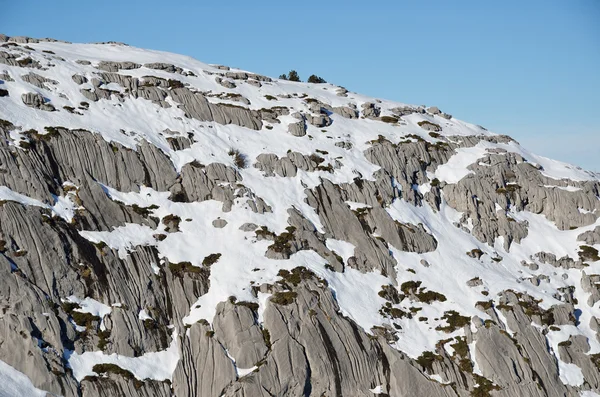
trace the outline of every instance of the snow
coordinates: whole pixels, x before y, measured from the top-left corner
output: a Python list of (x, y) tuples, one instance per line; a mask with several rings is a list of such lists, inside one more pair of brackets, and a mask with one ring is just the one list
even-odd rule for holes
[(104, 317), (110, 314), (112, 310), (111, 307), (106, 305), (91, 298), (87, 297), (83, 299), (80, 299), (73, 295), (66, 298), (66, 301), (77, 304), (81, 307), (73, 309), (74, 311), (91, 314), (100, 318), (101, 320), (100, 326), (101, 330), (105, 330)]
[(152, 317), (145, 311), (147, 310), (141, 309), (138, 315), (139, 320), (143, 321), (146, 320), (152, 320)]
[(24, 374), (18, 371), (11, 366), (0, 360), (0, 397), (14, 397), (18, 396), (37, 397), (46, 397), (47, 392), (34, 387), (30, 379)]
[(461, 148), (455, 149), (456, 153), (444, 164), (439, 166), (434, 173), (434, 177), (444, 182), (451, 183), (456, 183), (466, 176), (474, 172), (468, 169), (468, 166), (476, 162), (487, 154), (487, 149), (493, 147), (493, 144), (485, 141), (481, 141), (475, 146), (468, 148)]
[[(236, 200), (231, 211), (222, 212), (222, 203), (214, 200), (179, 204), (169, 200), (170, 193), (139, 186), (139, 192), (121, 192), (109, 186), (101, 186), (110, 198), (126, 205), (157, 206), (149, 211), (153, 217), (178, 216), (182, 219), (178, 233), (167, 233), (161, 221), (156, 228), (127, 223), (108, 231), (80, 231), (80, 235), (94, 243), (104, 243), (124, 258), (138, 246), (155, 245), (161, 262), (147, 264), (156, 276), (167, 263), (189, 262), (200, 268), (206, 255), (221, 253), (218, 263), (210, 267), (210, 290), (192, 305), (183, 323), (192, 324), (201, 319), (212, 321), (218, 303), (232, 296), (259, 304), (258, 321), (262, 324), (271, 294), (253, 295), (251, 285), (276, 282), (279, 270), (305, 266), (328, 281), (342, 313), (369, 332), (373, 326), (392, 324), (378, 312), (385, 301), (378, 294), (382, 286), (420, 280), (423, 287), (446, 295), (447, 301), (423, 304), (406, 300), (395, 306), (406, 311), (413, 307), (421, 309), (417, 317), (428, 317), (427, 323), (407, 318), (393, 321), (402, 327), (394, 347), (413, 357), (434, 349), (438, 340), (462, 335), (462, 329), (449, 334), (436, 330), (445, 311), (456, 310), (462, 315), (489, 318), (475, 307), (475, 302), (495, 298), (499, 292), (510, 289), (532, 295), (546, 308), (558, 302), (554, 297), (559, 288), (573, 285), (581, 314), (579, 327), (562, 327), (560, 335), (550, 332), (548, 338), (553, 349), (570, 335), (585, 335), (590, 340), (591, 352), (600, 352), (600, 344), (589, 326), (591, 315), (600, 318), (600, 308), (584, 306), (589, 295), (581, 290), (581, 270), (558, 271), (550, 265), (539, 263), (531, 257), (541, 251), (577, 258), (577, 235), (596, 227), (600, 222), (573, 230), (561, 231), (542, 215), (507, 210), (514, 220), (528, 222), (529, 234), (518, 244), (514, 242), (509, 253), (504, 250), (502, 237), (491, 247), (455, 225), (463, 215), (442, 202), (439, 213), (427, 205), (418, 208), (398, 199), (385, 210), (398, 222), (420, 224), (439, 241), (436, 251), (422, 254), (404, 252), (390, 245), (390, 251), (397, 263), (395, 281), (374, 271), (362, 273), (347, 266), (343, 274), (326, 270), (327, 260), (312, 251), (300, 251), (287, 260), (271, 260), (264, 256), (270, 241), (258, 241), (254, 233), (238, 230), (243, 223), (252, 222), (279, 234), (287, 228), (288, 209), (295, 208), (321, 232), (325, 231), (315, 210), (306, 203), (306, 190), (319, 185), (325, 178), (334, 183), (350, 183), (358, 176), (371, 181), (379, 167), (368, 161), (363, 153), (380, 134), (395, 144), (411, 133), (431, 142), (435, 141), (417, 124), (424, 119), (443, 126), (441, 137), (481, 135), (491, 137), (496, 135), (464, 121), (420, 114), (406, 115), (398, 126), (367, 119), (350, 120), (332, 113), (333, 124), (325, 129), (308, 125), (306, 138), (297, 138), (287, 133), (287, 125), (296, 119), (290, 116), (280, 116), (281, 123), (260, 131), (186, 118), (183, 111), (168, 97), (171, 108), (161, 108), (142, 98), (91, 102), (88, 110), (77, 116), (61, 109), (86, 100), (70, 76), (81, 73), (91, 79), (98, 71), (94, 66), (100, 61), (170, 62), (196, 75), (184, 76), (143, 67), (118, 73), (140, 78), (147, 75), (176, 79), (204, 91), (230, 92), (215, 82), (216, 68), (185, 56), (113, 44), (93, 45), (54, 43), (29, 43), (36, 51), (30, 55), (45, 64), (51, 61), (55, 66), (34, 72), (60, 82), (48, 90), (37, 88), (21, 80), (22, 68), (3, 65), (16, 82), (4, 82), (12, 95), (1, 99), (3, 117), (25, 130), (58, 125), (85, 129), (107, 141), (116, 142), (135, 150), (144, 139), (168, 155), (176, 172), (189, 162), (234, 164), (228, 149), (240, 149), (252, 163), (258, 154), (271, 153), (283, 158), (290, 149), (308, 155), (319, 152), (326, 164), (343, 163), (334, 173), (298, 171), (296, 178), (266, 177), (254, 166), (239, 170), (243, 184), (272, 207), (273, 213), (256, 214), (246, 205), (247, 196)], [(499, 143), (480, 141), (476, 146), (456, 149), (447, 163), (430, 172), (428, 176), (453, 185), (474, 172), (469, 169), (496, 148), (519, 154), (532, 164), (542, 167), (542, 173), (553, 179), (569, 182), (544, 186), (572, 192), (581, 190), (570, 181), (600, 180), (599, 175), (527, 152), (517, 142)], [(347, 98), (335, 95), (337, 87), (330, 84), (317, 85), (276, 80), (259, 88), (239, 81), (235, 91), (250, 100), (250, 109), (284, 106), (308, 113), (308, 105), (298, 98), (303, 94), (334, 106), (359, 105), (376, 99), (349, 92)], [(134, 358), (100, 352), (70, 353), (69, 362), (77, 379), (91, 374), (94, 363), (111, 362), (131, 371), (139, 378), (170, 379), (178, 358), (176, 331), (169, 349)], [(48, 204), (1, 186), (0, 199), (51, 210), (53, 214), (71, 222), (77, 208), (72, 191)], [(59, 111), (51, 113), (24, 107), (19, 95), (26, 92), (41, 92)], [(193, 135), (195, 142), (186, 150), (172, 150), (165, 129)], [(349, 242), (327, 238), (326, 245), (348, 262), (356, 247)], [(570, 384), (581, 384), (581, 371), (559, 360), (561, 379)], [(111, 307), (84, 297), (81, 310), (105, 318)], [(549, 275), (551, 281), (539, 287), (520, 280), (542, 273)], [(378, 103), (383, 115), (404, 104), (384, 100)], [(476, 248), (486, 253), (480, 260), (469, 258), (465, 253)], [(479, 276), (485, 284), (476, 288), (467, 287), (466, 281)], [(520, 264), (523, 259), (541, 266), (536, 274)], [(228, 221), (224, 229), (213, 228), (212, 221), (218, 218)], [(369, 207), (366, 203), (345, 202), (353, 210)], [(334, 145), (343, 140), (352, 143), (350, 151)], [(598, 261), (585, 270), (591, 274), (600, 272)], [(414, 187), (424, 194), (432, 188), (429, 183)], [(11, 134), (14, 146), (22, 136), (17, 130)], [(90, 67), (74, 63), (77, 59), (91, 60)], [(144, 309), (138, 315), (140, 320), (151, 318)], [(55, 51), (56, 56), (43, 55), (41, 49)], [(124, 88), (113, 84), (104, 87), (120, 91)], [(165, 240), (157, 241), (154, 234), (166, 234)], [(241, 377), (252, 369), (236, 369)], [(504, 258), (499, 264), (490, 259), (498, 255)], [(268, 101), (264, 95), (278, 96), (277, 101)], [(466, 220), (467, 229), (472, 231), (472, 219)], [(419, 264), (424, 258), (431, 266), (427, 268)], [(63, 185), (77, 188), (70, 181)], [(480, 293), (489, 290), (489, 298)], [(476, 345), (470, 344), (472, 356)], [(501, 322), (507, 320), (498, 312)], [(213, 97), (210, 102), (223, 102)]]
[(33, 206), (49, 209), (51, 210), (53, 215), (58, 216), (70, 223), (73, 219), (75, 208), (74, 204), (69, 195), (65, 197), (54, 196), (55, 202), (52, 206), (41, 202), (42, 201), (37, 200), (13, 191), (5, 186), (0, 186), (0, 201), (10, 201), (17, 202), (24, 205)]
[(384, 392), (383, 385), (379, 385), (372, 389), (369, 389), (369, 391), (376, 395), (381, 394)]
[(436, 381), (442, 384), (448, 384), (451, 382), (444, 382), (443, 378), (439, 375), (437, 374), (427, 374), (427, 376), (431, 379)]
[(581, 191), (582, 189), (577, 187), (571, 186), (565, 186), (565, 187), (553, 185), (544, 185), (544, 187), (549, 188), (555, 188), (571, 192)]
[(92, 369), (95, 364), (109, 363), (114, 364), (133, 373), (136, 378), (140, 380), (150, 379), (162, 381), (163, 380), (171, 380), (174, 371), (179, 360), (179, 350), (177, 341), (178, 333), (174, 330), (172, 336), (172, 340), (169, 347), (163, 351), (145, 353), (141, 356), (137, 357), (129, 357), (113, 353), (108, 356), (101, 351), (87, 352), (80, 354), (70, 351), (65, 354), (69, 366), (73, 371), (73, 376), (80, 382), (84, 377), (97, 375)]
[(129, 252), (137, 246), (144, 245), (154, 245), (156, 241), (153, 235), (156, 232), (148, 226), (129, 223), (124, 226), (114, 228), (112, 232), (100, 231), (79, 231), (81, 236), (95, 243), (105, 242), (111, 248), (116, 249), (120, 258), (122, 259), (126, 258)]
[(326, 239), (326, 247), (330, 250), (341, 256), (343, 258), (345, 265), (348, 261), (348, 259), (354, 255), (355, 246), (352, 244), (342, 240), (330, 239)]

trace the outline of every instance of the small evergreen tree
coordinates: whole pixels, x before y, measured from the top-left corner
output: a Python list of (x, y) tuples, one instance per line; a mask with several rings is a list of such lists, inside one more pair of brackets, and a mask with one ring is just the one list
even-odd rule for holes
[(285, 74), (281, 74), (279, 77), (279, 79), (286, 80), (288, 80), (288, 76)]
[(301, 81), (299, 76), (297, 72), (295, 70), (291, 70), (288, 74), (288, 80), (290, 81), (299, 82)]
[(326, 83), (326, 80), (314, 74), (310, 76), (307, 81), (310, 83)]

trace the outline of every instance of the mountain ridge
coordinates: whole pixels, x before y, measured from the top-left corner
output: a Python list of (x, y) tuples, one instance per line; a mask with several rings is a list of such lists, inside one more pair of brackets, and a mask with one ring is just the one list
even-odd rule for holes
[[(114, 44), (75, 44), (2, 36), (0, 54), (2, 156), (0, 164), (1, 235), (6, 282), (0, 294), (12, 320), (5, 316), (2, 338), (34, 356), (36, 365), (25, 365), (11, 347), (0, 347), (0, 360), (27, 376), (36, 388), (60, 395), (461, 395), (583, 395), (599, 391), (600, 257), (600, 175), (530, 153), (511, 138), (459, 120), (433, 106), (428, 108), (366, 97), (334, 85), (288, 82), (225, 66), (204, 64), (189, 57)], [(21, 283), (27, 286), (18, 298), (8, 293)]]

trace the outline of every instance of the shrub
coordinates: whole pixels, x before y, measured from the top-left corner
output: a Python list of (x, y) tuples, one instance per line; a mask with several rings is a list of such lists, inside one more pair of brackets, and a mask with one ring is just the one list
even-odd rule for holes
[(440, 326), (436, 327), (436, 330), (445, 332), (450, 333), (469, 324), (469, 317), (462, 316), (457, 312), (453, 310), (449, 310), (451, 311), (446, 311), (442, 319), (446, 320), (448, 324), (447, 326)]
[(393, 285), (383, 285), (381, 291), (379, 291), (378, 295), (384, 299), (394, 304), (399, 304), (402, 299), (404, 299), (404, 296), (401, 296)]
[(278, 273), (278, 276), (282, 278), (286, 282), (291, 284), (296, 287), (301, 281), (313, 278), (314, 274), (309, 270), (302, 266), (294, 268), (291, 272), (282, 268)]
[(101, 364), (97, 364), (93, 366), (92, 371), (100, 375), (110, 373), (122, 376), (125, 379), (133, 381), (136, 389), (138, 389), (142, 386), (143, 382), (135, 378), (133, 373), (114, 364), (108, 363), (103, 363)]
[(398, 122), (398, 118), (390, 116), (382, 116), (381, 119), (381, 121), (388, 123), (396, 123)]
[(0, 97), (4, 97), (9, 96), (9, 92), (8, 91), (4, 89), (0, 89)]
[(72, 311), (70, 315), (73, 320), (76, 324), (80, 326), (84, 326), (89, 329), (90, 328), (92, 328), (93, 323), (101, 320), (100, 317), (94, 315), (90, 313), (85, 313), (76, 311)]
[(284, 305), (282, 306), (288, 305), (294, 301), (297, 296), (297, 293), (293, 291), (287, 291), (283, 292), (276, 292), (270, 299), (272, 303), (279, 305)]
[(309, 83), (314, 83), (319, 84), (326, 83), (328, 82), (324, 79), (320, 77), (313, 74), (314, 75), (309, 76), (308, 80), (306, 81)]
[(242, 169), (247, 168), (248, 164), (247, 161), (247, 157), (237, 149), (230, 149), (228, 153), (233, 158), (235, 166)]
[(205, 266), (210, 266), (216, 263), (220, 258), (222, 254), (220, 253), (214, 253), (207, 256), (203, 259), (202, 265)]
[(287, 231), (282, 233), (279, 235), (274, 237), (274, 243), (267, 248), (276, 252), (291, 254), (291, 246), (290, 242), (293, 241), (294, 237), (295, 227), (291, 226), (286, 228)]
[(267, 94), (266, 96), (265, 94), (265, 98), (270, 101), (274, 100), (278, 100), (277, 99), (275, 96), (269, 95)]
[(416, 360), (417, 363), (427, 372), (432, 371), (433, 369), (433, 363), (436, 361), (442, 361), (442, 357), (433, 353), (433, 352), (428, 351), (424, 351)]
[(180, 81), (179, 80), (169, 79), (168, 82), (168, 88), (172, 89), (179, 88), (184, 88), (184, 84)]
[(138, 214), (144, 217), (148, 217), (151, 214), (152, 210), (156, 209), (159, 207), (155, 205), (151, 205), (147, 207), (141, 207), (136, 204), (132, 204), (132, 209)]
[(175, 277), (183, 278), (185, 273), (203, 273), (204, 271), (202, 268), (194, 266), (189, 262), (181, 262), (179, 263), (169, 263), (169, 268)]
[(586, 260), (593, 261), (599, 261), (600, 259), (599, 253), (598, 250), (590, 246), (585, 245), (581, 245), (583, 246), (580, 246), (580, 250), (578, 253), (582, 261)]

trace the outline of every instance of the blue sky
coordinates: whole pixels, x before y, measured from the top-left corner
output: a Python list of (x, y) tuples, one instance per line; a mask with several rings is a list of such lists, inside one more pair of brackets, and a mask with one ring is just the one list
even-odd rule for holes
[(46, 37), (81, 42), (118, 40), (136, 46), (187, 54), (205, 62), (225, 64), (272, 76), (296, 69), (302, 78), (314, 73), (333, 83), (364, 94), (416, 104), (435, 105), (458, 118), (482, 125), (495, 132), (511, 135), (532, 151), (600, 172), (600, 0), (459, 1), (310, 1), (292, 2), (270, 1), (252, 2), (235, 0), (226, 2), (133, 0), (125, 1), (11, 1), (3, 0), (0, 29), (4, 34)]

